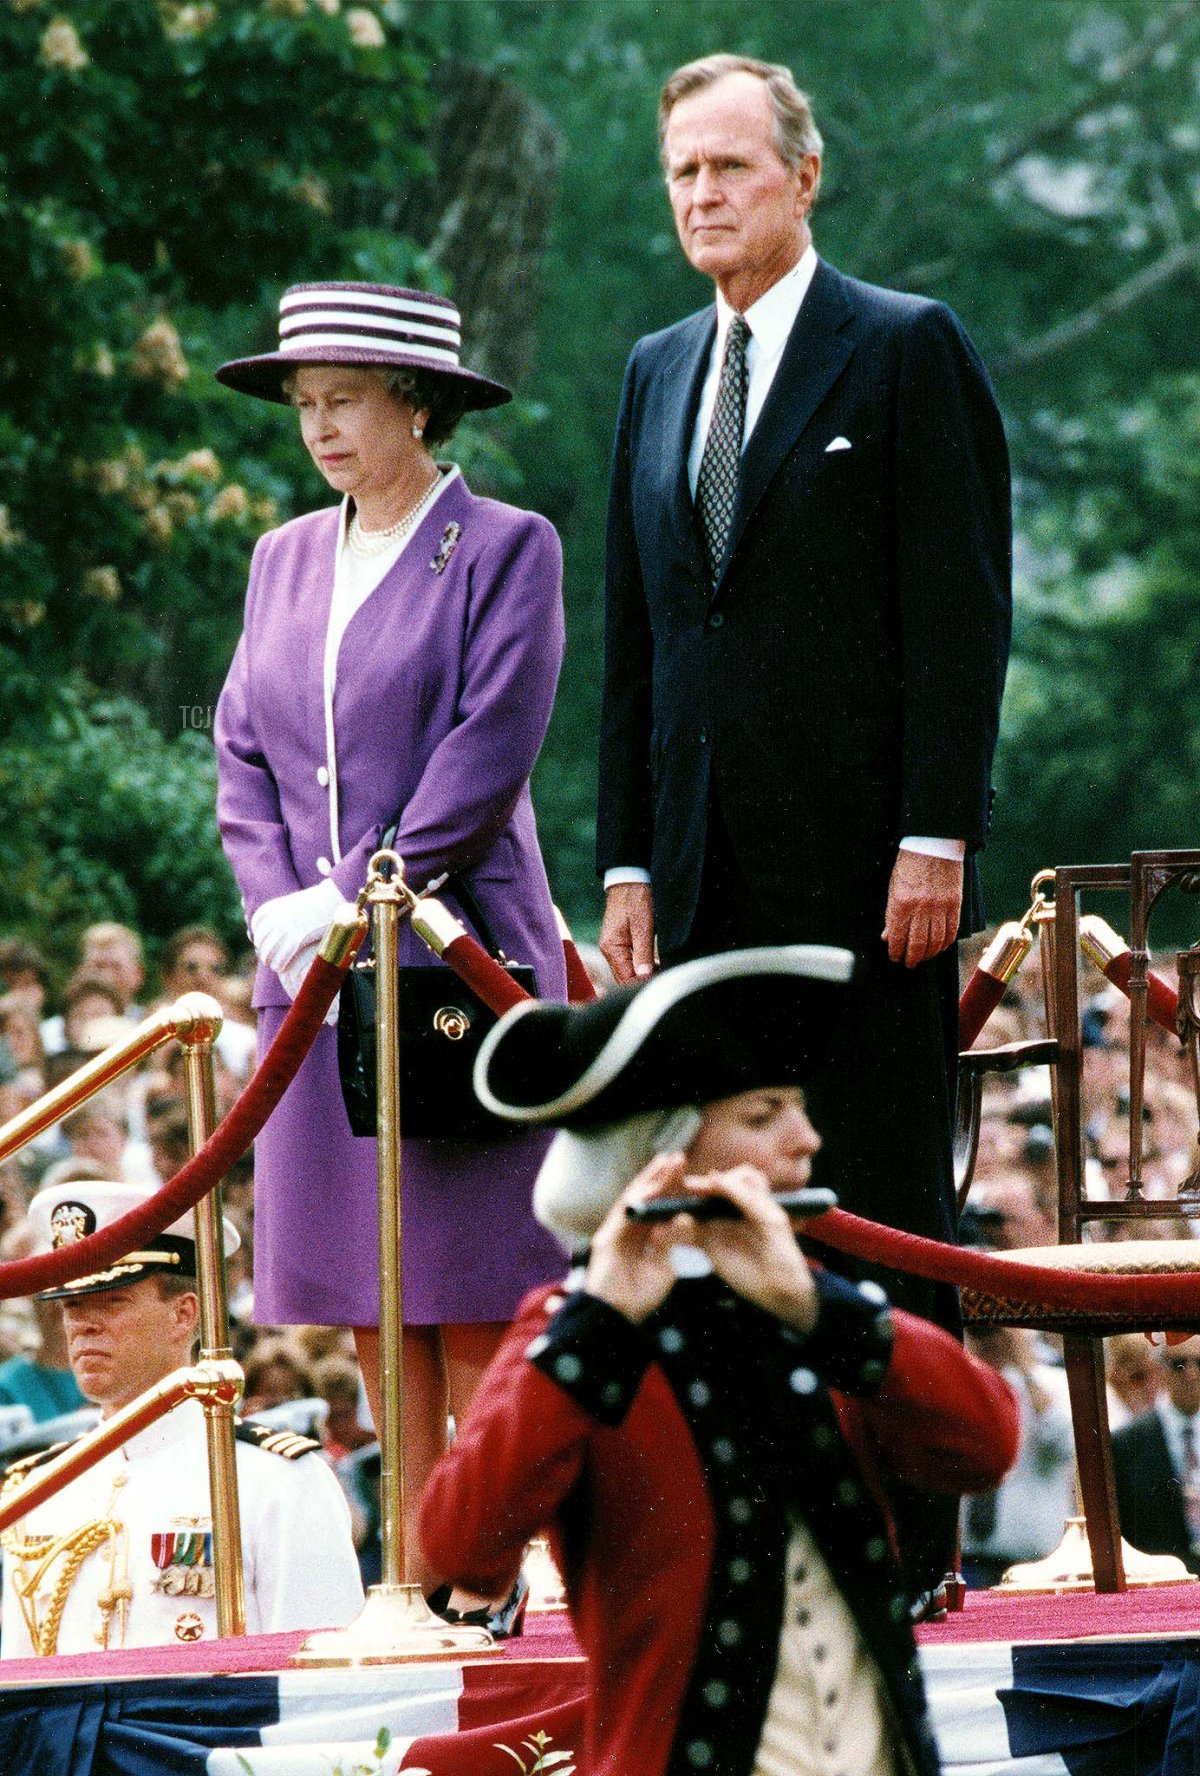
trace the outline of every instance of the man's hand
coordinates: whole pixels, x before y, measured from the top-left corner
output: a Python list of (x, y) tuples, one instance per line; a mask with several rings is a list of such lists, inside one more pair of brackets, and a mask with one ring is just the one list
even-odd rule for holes
[(652, 890), (648, 883), (633, 882), (615, 884), (607, 890), (605, 912), (599, 939), (599, 948), (611, 966), (616, 981), (619, 985), (646, 978), (653, 974), (655, 926)]
[(956, 939), (961, 914), (963, 879), (963, 861), (939, 857), (901, 848), (891, 874), (883, 936), (891, 960), (911, 968), (944, 952)]
[(626, 1217), (625, 1206), (665, 1195), (677, 1196), (686, 1192), (684, 1154), (680, 1153), (657, 1156), (624, 1191), (593, 1237), (584, 1285), (589, 1294), (606, 1301), (634, 1323), (640, 1323), (661, 1304), (677, 1281), (669, 1256), (671, 1246), (680, 1243), (679, 1218), (661, 1223), (637, 1223)]

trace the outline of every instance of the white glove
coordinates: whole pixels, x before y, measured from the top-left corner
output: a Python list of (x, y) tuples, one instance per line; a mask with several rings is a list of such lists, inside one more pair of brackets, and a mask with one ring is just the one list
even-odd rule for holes
[[(276, 971), (281, 982), (290, 999), (294, 1000), (319, 950), (321, 936), (304, 944), (291, 962), (281, 965)], [(338, 1000), (336, 996), (323, 1021), (331, 1025), (337, 1022), (338, 1011)]]
[(343, 895), (332, 880), (324, 880), (314, 886), (271, 899), (258, 908), (251, 921), (251, 936), (259, 960), (282, 977), (282, 970), (295, 960), (303, 947), (322, 937), (343, 904)]

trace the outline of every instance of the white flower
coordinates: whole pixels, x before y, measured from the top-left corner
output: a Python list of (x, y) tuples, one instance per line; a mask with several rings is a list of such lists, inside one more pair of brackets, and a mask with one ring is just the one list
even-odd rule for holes
[(386, 40), (382, 25), (376, 15), (363, 6), (349, 8), (345, 16), (347, 25), (352, 41), (356, 47), (364, 49), (375, 49), (383, 47)]
[(83, 574), (81, 588), (85, 596), (109, 603), (116, 603), (121, 595), (121, 583), (116, 569), (110, 565), (91, 567)]
[(230, 483), (220, 490), (211, 503), (208, 509), (208, 518), (213, 521), (241, 518), (249, 509), (249, 498), (244, 488), (235, 483)]
[(180, 466), (184, 472), (195, 475), (201, 479), (215, 482), (220, 477), (221, 466), (214, 452), (208, 446), (189, 451), (182, 460)]
[(141, 336), (135, 346), (131, 366), (133, 375), (141, 380), (154, 381), (168, 388), (188, 378), (189, 369), (177, 331), (164, 316), (152, 323)]
[(41, 39), (39, 54), (44, 65), (70, 72), (78, 72), (87, 67), (90, 59), (73, 24), (67, 18), (57, 17), (49, 23)]

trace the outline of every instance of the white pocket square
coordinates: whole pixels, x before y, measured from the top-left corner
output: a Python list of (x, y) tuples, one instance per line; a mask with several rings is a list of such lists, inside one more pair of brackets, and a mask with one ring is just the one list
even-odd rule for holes
[(850, 440), (842, 435), (838, 435), (826, 446), (825, 454), (851, 450), (852, 446)]

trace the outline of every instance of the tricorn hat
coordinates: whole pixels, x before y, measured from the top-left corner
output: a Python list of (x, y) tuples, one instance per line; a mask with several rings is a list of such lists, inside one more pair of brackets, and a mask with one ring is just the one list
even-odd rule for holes
[(289, 404), (282, 383), (303, 364), (346, 364), (366, 367), (409, 368), (438, 373), (452, 382), (466, 409), (483, 409), (507, 403), (513, 397), (507, 387), (460, 365), (461, 322), (458, 307), (448, 298), (409, 288), (372, 283), (326, 282), (290, 286), (280, 299), (279, 348), (274, 352), (227, 362), (216, 371), (216, 378), (226, 386), (279, 404)]
[(517, 1005), (485, 1036), (473, 1071), (476, 1093), (488, 1110), (517, 1124), (559, 1126), (535, 1186), (534, 1213), (570, 1249), (587, 1242), (622, 1190), (658, 1150), (687, 1147), (697, 1131), (700, 1106), (761, 1087), (804, 1084), (828, 1051), (830, 1031), (842, 1008), (838, 989), (851, 979), (855, 959), (849, 950), (817, 945), (791, 945), (726, 952), (668, 968), (644, 984), (621, 988), (583, 1006), (534, 1001)]
[[(34, 1252), (50, 1252), (77, 1243), (145, 1203), (154, 1191), (125, 1181), (70, 1180), (38, 1192), (29, 1203), (28, 1216), (37, 1237)], [(158, 1273), (195, 1277), (197, 1268), (194, 1212), (190, 1211), (141, 1248), (127, 1254), (105, 1269), (43, 1292), (39, 1299), (63, 1299), (124, 1286)], [(237, 1230), (227, 1218), (223, 1220), (224, 1248), (227, 1256), (236, 1251), (241, 1243)]]

